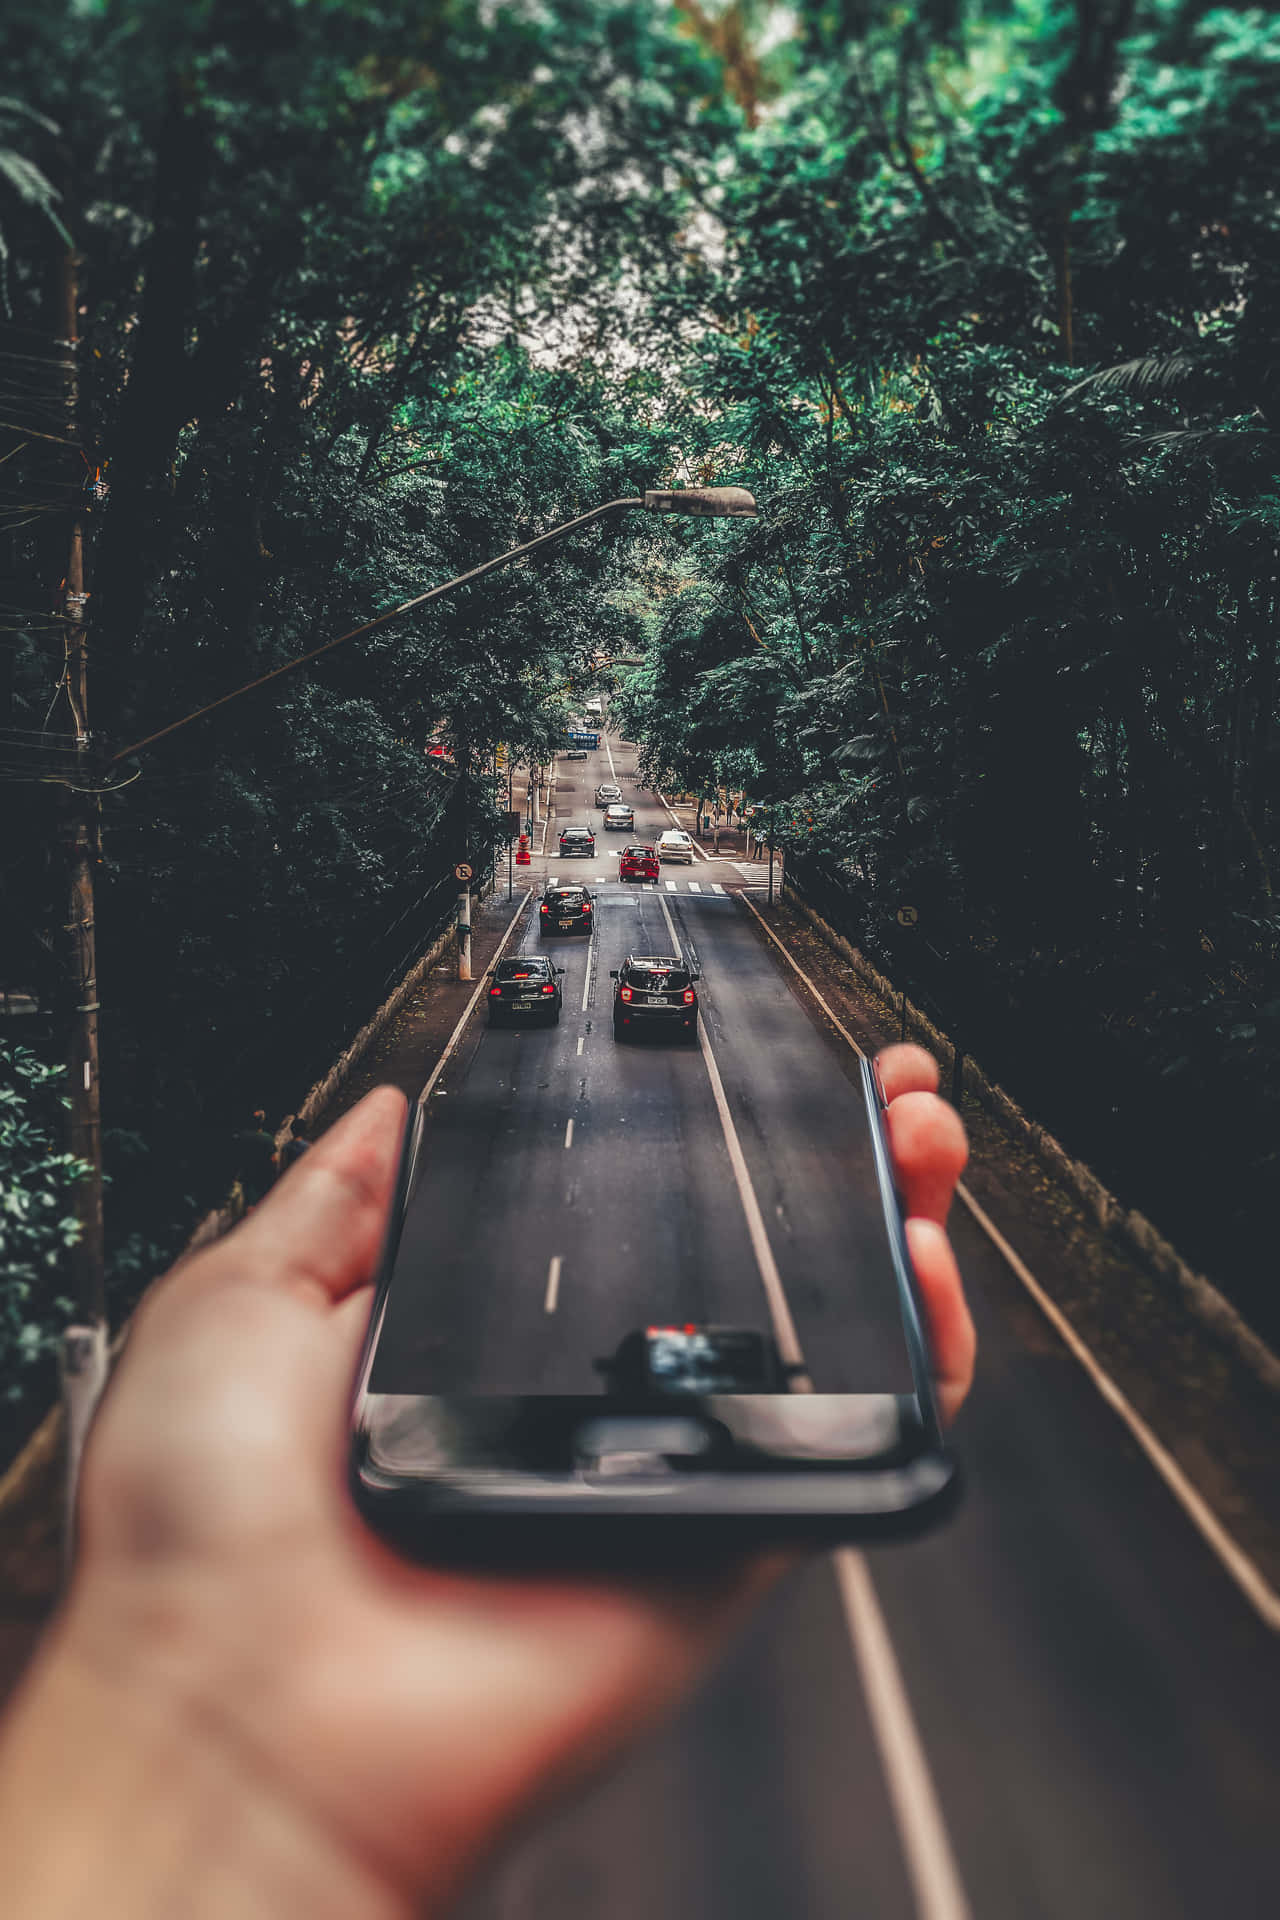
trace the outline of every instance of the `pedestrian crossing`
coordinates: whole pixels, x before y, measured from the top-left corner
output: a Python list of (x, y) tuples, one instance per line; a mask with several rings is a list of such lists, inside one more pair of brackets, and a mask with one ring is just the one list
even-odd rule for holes
[[(549, 874), (545, 883), (548, 888), (564, 885), (586, 884), (594, 888), (600, 888), (617, 886), (626, 893), (657, 891), (659, 883), (649, 885), (639, 882), (618, 882), (615, 876), (574, 874), (563, 875)], [(699, 882), (689, 879), (682, 884), (669, 878), (660, 883), (666, 892), (673, 893), (685, 891), (695, 896), (717, 895), (725, 897), (728, 891), (720, 882)]]

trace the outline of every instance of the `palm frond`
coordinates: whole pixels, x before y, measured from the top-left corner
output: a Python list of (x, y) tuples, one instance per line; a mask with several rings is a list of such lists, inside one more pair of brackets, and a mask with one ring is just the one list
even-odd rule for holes
[(1160, 394), (1177, 387), (1198, 370), (1198, 364), (1189, 353), (1179, 350), (1169, 354), (1140, 357), (1099, 370), (1083, 378), (1066, 391), (1063, 398), (1069, 399), (1084, 392), (1128, 392), (1143, 398)]

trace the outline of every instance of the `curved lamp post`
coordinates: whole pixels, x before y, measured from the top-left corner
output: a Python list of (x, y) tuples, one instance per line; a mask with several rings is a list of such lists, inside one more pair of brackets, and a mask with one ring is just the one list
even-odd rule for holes
[(350, 640), (373, 633), (442, 596), (587, 525), (609, 513), (635, 509), (664, 514), (675, 513), (705, 517), (754, 517), (758, 511), (752, 493), (740, 487), (708, 487), (673, 490), (648, 490), (642, 495), (611, 500), (446, 582), (439, 585), (281, 665), (111, 755), (104, 765), (111, 767), (247, 693), (301, 667)]

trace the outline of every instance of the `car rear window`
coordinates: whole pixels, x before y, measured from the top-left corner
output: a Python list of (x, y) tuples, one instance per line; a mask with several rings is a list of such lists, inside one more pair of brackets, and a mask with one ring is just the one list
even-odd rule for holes
[(496, 970), (496, 978), (500, 981), (507, 981), (525, 978), (541, 978), (546, 976), (548, 963), (537, 956), (523, 959), (509, 959), (500, 962)]
[(548, 892), (543, 896), (547, 904), (554, 906), (575, 908), (582, 905), (585, 897), (584, 891), (581, 887)]
[(688, 969), (683, 966), (664, 968), (638, 963), (626, 970), (629, 983), (652, 990), (683, 989), (691, 985)]

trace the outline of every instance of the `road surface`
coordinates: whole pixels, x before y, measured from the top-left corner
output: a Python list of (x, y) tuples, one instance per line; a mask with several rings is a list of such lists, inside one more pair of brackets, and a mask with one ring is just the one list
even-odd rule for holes
[[(586, 1796), (519, 1842), (463, 1904), (466, 1920), (942, 1920), (1195, 1920), (1280, 1914), (1280, 1665), (1276, 1645), (1076, 1363), (1046, 1328), (991, 1245), (959, 1210), (952, 1227), (980, 1333), (979, 1381), (955, 1433), (969, 1488), (963, 1511), (944, 1531), (913, 1545), (815, 1562), (787, 1586), (685, 1711)], [(504, 1390), (596, 1391), (589, 1361), (646, 1318), (768, 1323), (760, 1276), (707, 1062), (700, 1048), (614, 1043), (608, 973), (630, 951), (681, 949), (701, 967), (704, 1028), (797, 1331), (820, 1387), (882, 1389), (902, 1359), (884, 1288), (852, 1283), (876, 1245), (872, 1191), (849, 1164), (858, 1099), (835, 1041), (816, 1027), (734, 892), (763, 883), (766, 870), (701, 859), (646, 890), (616, 882), (618, 836), (604, 834), (593, 788), (614, 767), (647, 839), (672, 823), (657, 799), (634, 787), (634, 753), (611, 738), (587, 763), (561, 763), (548, 848), (526, 877), (586, 878), (600, 893), (594, 939), (548, 942), (566, 969), (564, 1018), (553, 1031), (469, 1031), (432, 1093), (428, 1164), (405, 1229), (425, 1279), (392, 1299), (376, 1385), (405, 1391), (424, 1376)], [(597, 859), (560, 863), (553, 850), (560, 825), (594, 824)], [(527, 916), (516, 944), (538, 947)]]

